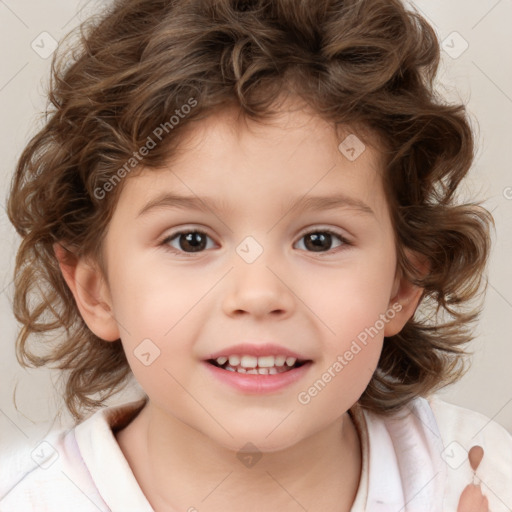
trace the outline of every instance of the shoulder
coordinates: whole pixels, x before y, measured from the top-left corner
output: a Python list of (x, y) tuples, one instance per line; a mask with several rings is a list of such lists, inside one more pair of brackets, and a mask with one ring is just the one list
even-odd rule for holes
[(488, 496), (492, 511), (512, 510), (512, 434), (495, 421), (478, 412), (446, 402), (435, 395), (427, 401), (435, 417), (443, 444), (442, 457), (446, 464), (448, 481), (453, 485), (466, 485), (472, 481), (474, 474), (469, 461), (469, 452), (472, 447), (479, 446), (483, 449), (483, 458), (476, 471), (476, 479), (481, 482), (482, 491)]
[(141, 408), (141, 402), (134, 402), (99, 410), (83, 422), (71, 429), (52, 432), (41, 441), (0, 455), (0, 508), (2, 512), (60, 511), (92, 512), (113, 510), (134, 511), (151, 510), (130, 469), (116, 441), (113, 430), (131, 419)]
[(108, 510), (99, 495), (80, 454), (73, 430), (52, 432), (41, 441), (33, 445), (27, 444), (1, 456), (0, 461), (0, 508), (2, 512), (31, 511), (65, 511), (72, 505), (74, 510), (81, 512), (96, 510)]
[[(395, 413), (388, 415), (365, 413), (369, 448), (368, 460), (369, 474), (369, 504), (390, 503), (399, 509), (407, 504), (416, 506), (415, 510), (455, 512), (464, 489), (474, 481), (481, 484), (482, 492), (488, 497), (490, 509), (494, 512), (512, 511), (512, 435), (503, 427), (483, 414), (448, 403), (436, 396), (429, 398), (417, 398)], [(469, 452), (474, 445), (483, 448), (484, 455), (475, 475), (469, 461)]]
[[(434, 414), (436, 421), (441, 433), (445, 439), (452, 439), (457, 442), (464, 441), (475, 444), (475, 442), (480, 441), (494, 445), (502, 442), (504, 447), (512, 447), (512, 434), (494, 420), (476, 411), (455, 405), (447, 402), (441, 399), (436, 395), (432, 395), (427, 401)], [(512, 452), (505, 451), (503, 454), (512, 464)]]
[(481, 446), (484, 450), (484, 456), (481, 463), (482, 472), (485, 468), (495, 468), (502, 474), (507, 476), (512, 486), (512, 434), (495, 421), (478, 412), (445, 402), (438, 397), (434, 396), (427, 401), (434, 414), (443, 442), (445, 452), (444, 456), (450, 467), (469, 465), (467, 456), (470, 449), (474, 446)]
[[(478, 412), (446, 402), (436, 394), (427, 399), (419, 398), (414, 401), (411, 409), (422, 421), (424, 435), (436, 439), (434, 443), (438, 448), (445, 480), (445, 494), (444, 505), (446, 510), (456, 510), (462, 491), (473, 482), (480, 484), (483, 494), (488, 498), (490, 508), (493, 512), (508, 511), (512, 510), (512, 435), (502, 426), (490, 418)], [(471, 466), (469, 459), (469, 451), (476, 446), (483, 448), (483, 457), (475, 472)], [(429, 424), (429, 418), (435, 421)]]

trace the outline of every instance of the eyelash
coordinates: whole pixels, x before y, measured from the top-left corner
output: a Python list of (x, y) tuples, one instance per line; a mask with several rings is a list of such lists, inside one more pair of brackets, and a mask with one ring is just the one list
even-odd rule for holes
[[(192, 257), (205, 251), (205, 250), (194, 252), (187, 252), (173, 248), (168, 244), (181, 235), (194, 233), (195, 234), (200, 234), (211, 239), (211, 237), (203, 230), (195, 228), (196, 229), (189, 229), (178, 231), (167, 236), (163, 239), (160, 245), (163, 246), (173, 254), (183, 255), (186, 257)], [(337, 252), (345, 247), (353, 245), (346, 238), (336, 231), (329, 229), (320, 229), (322, 228), (304, 232), (299, 238), (299, 240), (310, 234), (315, 234), (319, 233), (332, 235), (339, 239), (343, 244), (331, 250), (318, 252), (312, 251), (307, 251), (321, 256), (327, 254), (332, 254)]]

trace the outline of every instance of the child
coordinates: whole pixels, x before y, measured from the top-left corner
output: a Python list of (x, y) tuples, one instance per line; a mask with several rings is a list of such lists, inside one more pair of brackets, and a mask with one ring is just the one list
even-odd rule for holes
[[(489, 252), (491, 215), (478, 204), (455, 204), (455, 192), (473, 162), (473, 137), (462, 106), (442, 103), (433, 89), (440, 49), (431, 26), (397, 0), (119, 0), (97, 21), (86, 26), (80, 51), (55, 61), (50, 96), (53, 108), (46, 125), (21, 154), (7, 210), (22, 240), (17, 258), (14, 309), (22, 327), (17, 344), (19, 359), (36, 366), (52, 364), (68, 372), (65, 399), (78, 424), (72, 429), (53, 433), (35, 448), (33, 458), (21, 453), (2, 459), (0, 511), (13, 511), (335, 511), (504, 511), (512, 509), (512, 436), (484, 416), (440, 401), (432, 392), (462, 376), (464, 351), (480, 308), (475, 304)], [(98, 409), (133, 376), (145, 392), (141, 401)]]

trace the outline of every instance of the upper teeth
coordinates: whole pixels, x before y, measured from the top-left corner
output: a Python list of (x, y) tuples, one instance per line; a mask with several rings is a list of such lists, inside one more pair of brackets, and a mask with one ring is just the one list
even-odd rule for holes
[(291, 367), (296, 363), (297, 359), (293, 357), (279, 356), (259, 356), (259, 357), (247, 355), (240, 356), (236, 355), (231, 355), (229, 358), (224, 356), (216, 358), (216, 362), (220, 365), (223, 365), (229, 361), (229, 365), (233, 367), (238, 366), (245, 368), (271, 368), (277, 366), (283, 366), (286, 362), (286, 365)]

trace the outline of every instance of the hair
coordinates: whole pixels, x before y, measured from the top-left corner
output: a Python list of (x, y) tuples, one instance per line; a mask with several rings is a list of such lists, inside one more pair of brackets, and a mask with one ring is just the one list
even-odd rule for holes
[[(13, 310), (21, 326), (16, 345), (18, 361), (25, 366), (49, 365), (66, 371), (64, 400), (76, 420), (124, 387), (131, 374), (120, 340), (107, 343), (93, 334), (82, 319), (72, 295), (62, 275), (52, 246), (57, 242), (77, 257), (100, 256), (104, 235), (122, 188), (121, 178), (129, 172), (126, 165), (136, 154), (145, 168), (157, 167), (171, 157), (185, 128), (234, 103), (246, 117), (260, 121), (275, 114), (276, 98), (289, 94), (304, 101), (313, 111), (336, 127), (361, 126), (382, 140), (385, 162), (382, 177), (394, 227), (398, 269), (413, 283), (424, 289), (419, 308), (400, 333), (385, 339), (378, 367), (358, 403), (365, 408), (385, 415), (462, 377), (467, 353), (462, 346), (473, 339), (471, 326), (483, 309), (474, 299), (479, 297), (490, 247), (491, 214), (477, 202), (457, 204), (455, 194), (475, 158), (473, 135), (464, 105), (450, 104), (436, 93), (434, 83), (440, 60), (440, 45), (432, 28), (414, 8), (408, 9), (398, 0), (118, 0), (79, 27), (79, 42), (64, 51), (62, 43), (53, 58), (45, 125), (29, 142), (20, 157), (12, 183), (7, 214), (22, 239), (16, 258)], [(141, 159), (141, 151), (159, 126), (162, 140)], [(407, 250), (421, 256), (429, 270), (423, 273), (407, 258)], [(182, 112), (177, 123), (169, 120)]]

